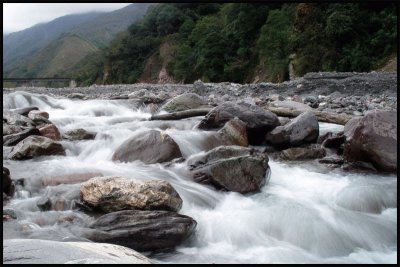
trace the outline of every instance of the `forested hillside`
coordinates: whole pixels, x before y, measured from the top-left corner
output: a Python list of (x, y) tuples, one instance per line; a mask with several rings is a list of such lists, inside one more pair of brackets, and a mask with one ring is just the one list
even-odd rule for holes
[[(150, 8), (142, 20), (130, 26), (128, 32), (114, 40), (109, 47), (91, 58), (77, 74), (78, 81), (84, 84), (96, 83), (132, 83), (158, 76), (158, 72), (164, 66), (169, 76), (177, 82), (189, 83), (201, 78), (204, 81), (219, 82), (223, 81), (240, 82), (265, 81), (280, 82), (289, 79), (289, 64), (295, 75), (299, 76), (312, 71), (370, 71), (380, 66), (391, 56), (395, 55), (397, 50), (397, 20), (396, 5), (389, 3), (294, 3), (290, 4), (274, 3), (226, 3), (222, 4), (210, 3), (156, 4)], [(167, 44), (169, 48), (169, 58), (160, 62), (154, 62), (160, 55), (160, 47)], [(147, 72), (149, 77), (143, 77), (145, 67)]]

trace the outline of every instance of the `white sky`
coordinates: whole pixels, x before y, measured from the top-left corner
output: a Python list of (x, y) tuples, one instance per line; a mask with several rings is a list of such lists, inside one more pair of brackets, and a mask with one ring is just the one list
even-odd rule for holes
[(131, 3), (3, 3), (3, 34), (19, 31), (33, 26), (39, 23), (48, 22), (56, 18), (66, 15), (71, 14), (84, 13), (92, 11), (113, 11), (125, 7)]

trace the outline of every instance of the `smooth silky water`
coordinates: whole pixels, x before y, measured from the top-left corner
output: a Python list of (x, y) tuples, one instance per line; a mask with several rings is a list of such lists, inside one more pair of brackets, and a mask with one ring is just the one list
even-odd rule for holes
[[(216, 133), (193, 129), (201, 117), (175, 121), (147, 121), (151, 114), (144, 108), (132, 108), (128, 101), (114, 100), (73, 100), (21, 92), (15, 92), (3, 96), (3, 107), (9, 109), (36, 106), (50, 114), (50, 119), (59, 129), (61, 133), (78, 128), (98, 132), (95, 140), (79, 141), (61, 141), (68, 155), (44, 157), (23, 161), (14, 161), (3, 158), (3, 165), (9, 168), (13, 179), (25, 178), (26, 191), (20, 190), (5, 208), (14, 208), (18, 216), (18, 221), (3, 222), (3, 238), (32, 238), (65, 241), (85, 241), (79, 234), (79, 227), (94, 220), (90, 216), (76, 210), (40, 212), (35, 202), (47, 190), (40, 185), (41, 178), (73, 173), (99, 172), (105, 175), (117, 175), (138, 179), (161, 179), (170, 182), (183, 199), (183, 206), (180, 212), (195, 219), (198, 223), (195, 234), (172, 252), (145, 254), (159, 263), (397, 263), (397, 175), (347, 173), (340, 170), (321, 166), (314, 161), (290, 163), (278, 162), (270, 159), (271, 176), (268, 184), (258, 193), (243, 195), (232, 192), (222, 192), (192, 181), (185, 163), (177, 163), (167, 167), (162, 164), (144, 164), (139, 161), (124, 163), (111, 161), (112, 154), (120, 144), (135, 133), (149, 129), (165, 130), (178, 144), (185, 158), (194, 157), (210, 148), (208, 140)], [(320, 132), (341, 131), (343, 126), (320, 122)], [(72, 214), (80, 219), (71, 223), (60, 223), (59, 219)]]

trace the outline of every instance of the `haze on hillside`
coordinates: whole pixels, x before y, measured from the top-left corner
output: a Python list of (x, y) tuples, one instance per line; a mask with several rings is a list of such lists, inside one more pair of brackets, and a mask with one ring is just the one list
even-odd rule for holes
[(110, 12), (124, 7), (129, 5), (129, 3), (3, 3), (3, 35), (23, 30), (38, 24), (50, 22), (52, 20), (66, 15), (87, 13), (92, 12)]

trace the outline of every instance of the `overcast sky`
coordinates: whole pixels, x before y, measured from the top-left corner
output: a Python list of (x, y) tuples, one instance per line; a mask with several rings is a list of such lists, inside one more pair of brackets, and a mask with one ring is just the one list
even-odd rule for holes
[(19, 31), (25, 29), (42, 22), (48, 22), (56, 18), (66, 15), (71, 14), (84, 13), (92, 11), (111, 11), (122, 8), (130, 4), (131, 3), (3, 3), (3, 34)]

